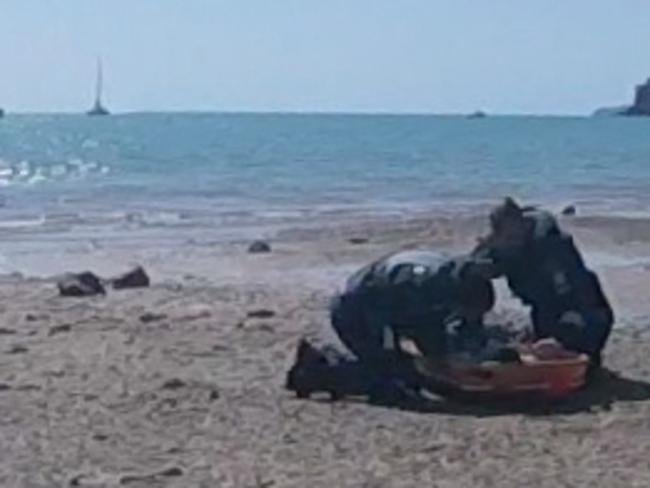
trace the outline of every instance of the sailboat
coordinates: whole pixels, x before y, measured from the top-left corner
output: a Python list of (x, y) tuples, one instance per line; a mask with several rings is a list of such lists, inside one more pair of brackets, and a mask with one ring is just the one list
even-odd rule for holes
[(110, 113), (102, 104), (101, 99), (103, 84), (103, 80), (102, 65), (101, 60), (98, 60), (97, 66), (97, 70), (96, 89), (94, 106), (87, 112), (87, 115), (92, 116), (101, 116), (110, 115)]

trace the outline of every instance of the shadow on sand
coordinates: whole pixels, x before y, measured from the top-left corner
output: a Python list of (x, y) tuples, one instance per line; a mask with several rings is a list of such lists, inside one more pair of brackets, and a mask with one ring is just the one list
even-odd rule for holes
[(603, 369), (593, 376), (587, 386), (566, 399), (553, 401), (540, 398), (500, 398), (486, 395), (464, 394), (438, 388), (435, 395), (411, 395), (399, 394), (375, 395), (358, 382), (358, 388), (354, 387), (353, 375), (347, 377), (345, 390), (334, 393), (330, 390), (331, 400), (351, 402), (363, 402), (376, 407), (391, 408), (426, 414), (443, 414), (480, 417), (499, 416), (517, 413), (532, 416), (544, 416), (560, 414), (576, 414), (599, 410), (608, 410), (616, 402), (637, 402), (650, 401), (650, 382), (626, 378), (613, 371)]

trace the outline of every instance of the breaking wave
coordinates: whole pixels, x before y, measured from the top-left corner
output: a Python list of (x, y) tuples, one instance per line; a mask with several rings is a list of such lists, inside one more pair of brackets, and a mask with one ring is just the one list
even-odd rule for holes
[(110, 171), (110, 167), (94, 161), (88, 161), (77, 158), (72, 158), (65, 161), (49, 163), (38, 163), (27, 160), (13, 161), (9, 161), (5, 159), (0, 159), (0, 187), (6, 187), (14, 185), (33, 185), (56, 181), (63, 181), (81, 179), (91, 175), (107, 175)]

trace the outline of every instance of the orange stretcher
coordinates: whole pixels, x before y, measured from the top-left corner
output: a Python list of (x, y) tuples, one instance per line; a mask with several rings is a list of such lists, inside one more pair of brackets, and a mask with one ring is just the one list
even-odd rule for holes
[(516, 348), (520, 358), (520, 362), (499, 363), (495, 362), (471, 363), (451, 359), (443, 366), (433, 363), (420, 356), (416, 361), (416, 366), (420, 373), (432, 379), (433, 383), (459, 393), (474, 394), (483, 394), (503, 397), (529, 395), (557, 399), (565, 397), (576, 391), (584, 385), (589, 361), (586, 355), (567, 351), (563, 349), (548, 349), (542, 352), (533, 345), (521, 345)]

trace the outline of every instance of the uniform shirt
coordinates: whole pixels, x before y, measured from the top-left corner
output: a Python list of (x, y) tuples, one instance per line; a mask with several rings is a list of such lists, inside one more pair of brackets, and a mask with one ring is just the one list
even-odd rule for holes
[(555, 219), (549, 212), (533, 209), (524, 211), (524, 217), (532, 223), (529, 239), (524, 249), (512, 254), (499, 253), (499, 250), (480, 246), (475, 254), (484, 257), (489, 256), (495, 263), (500, 273), (506, 277), (509, 286), (515, 295), (532, 308), (533, 320), (538, 325), (553, 326), (564, 312), (571, 310), (586, 314), (598, 309), (611, 316), (611, 309), (597, 278), (586, 266), (570, 235), (560, 230)]
[(468, 260), (461, 258), (445, 259), (441, 254), (429, 251), (404, 251), (383, 258), (361, 269), (348, 280), (341, 298), (350, 307), (359, 312), (366, 327), (412, 338), (424, 354), (433, 354), (441, 352), (445, 346), (445, 321), (452, 317), (458, 301), (458, 285), (460, 274)]

